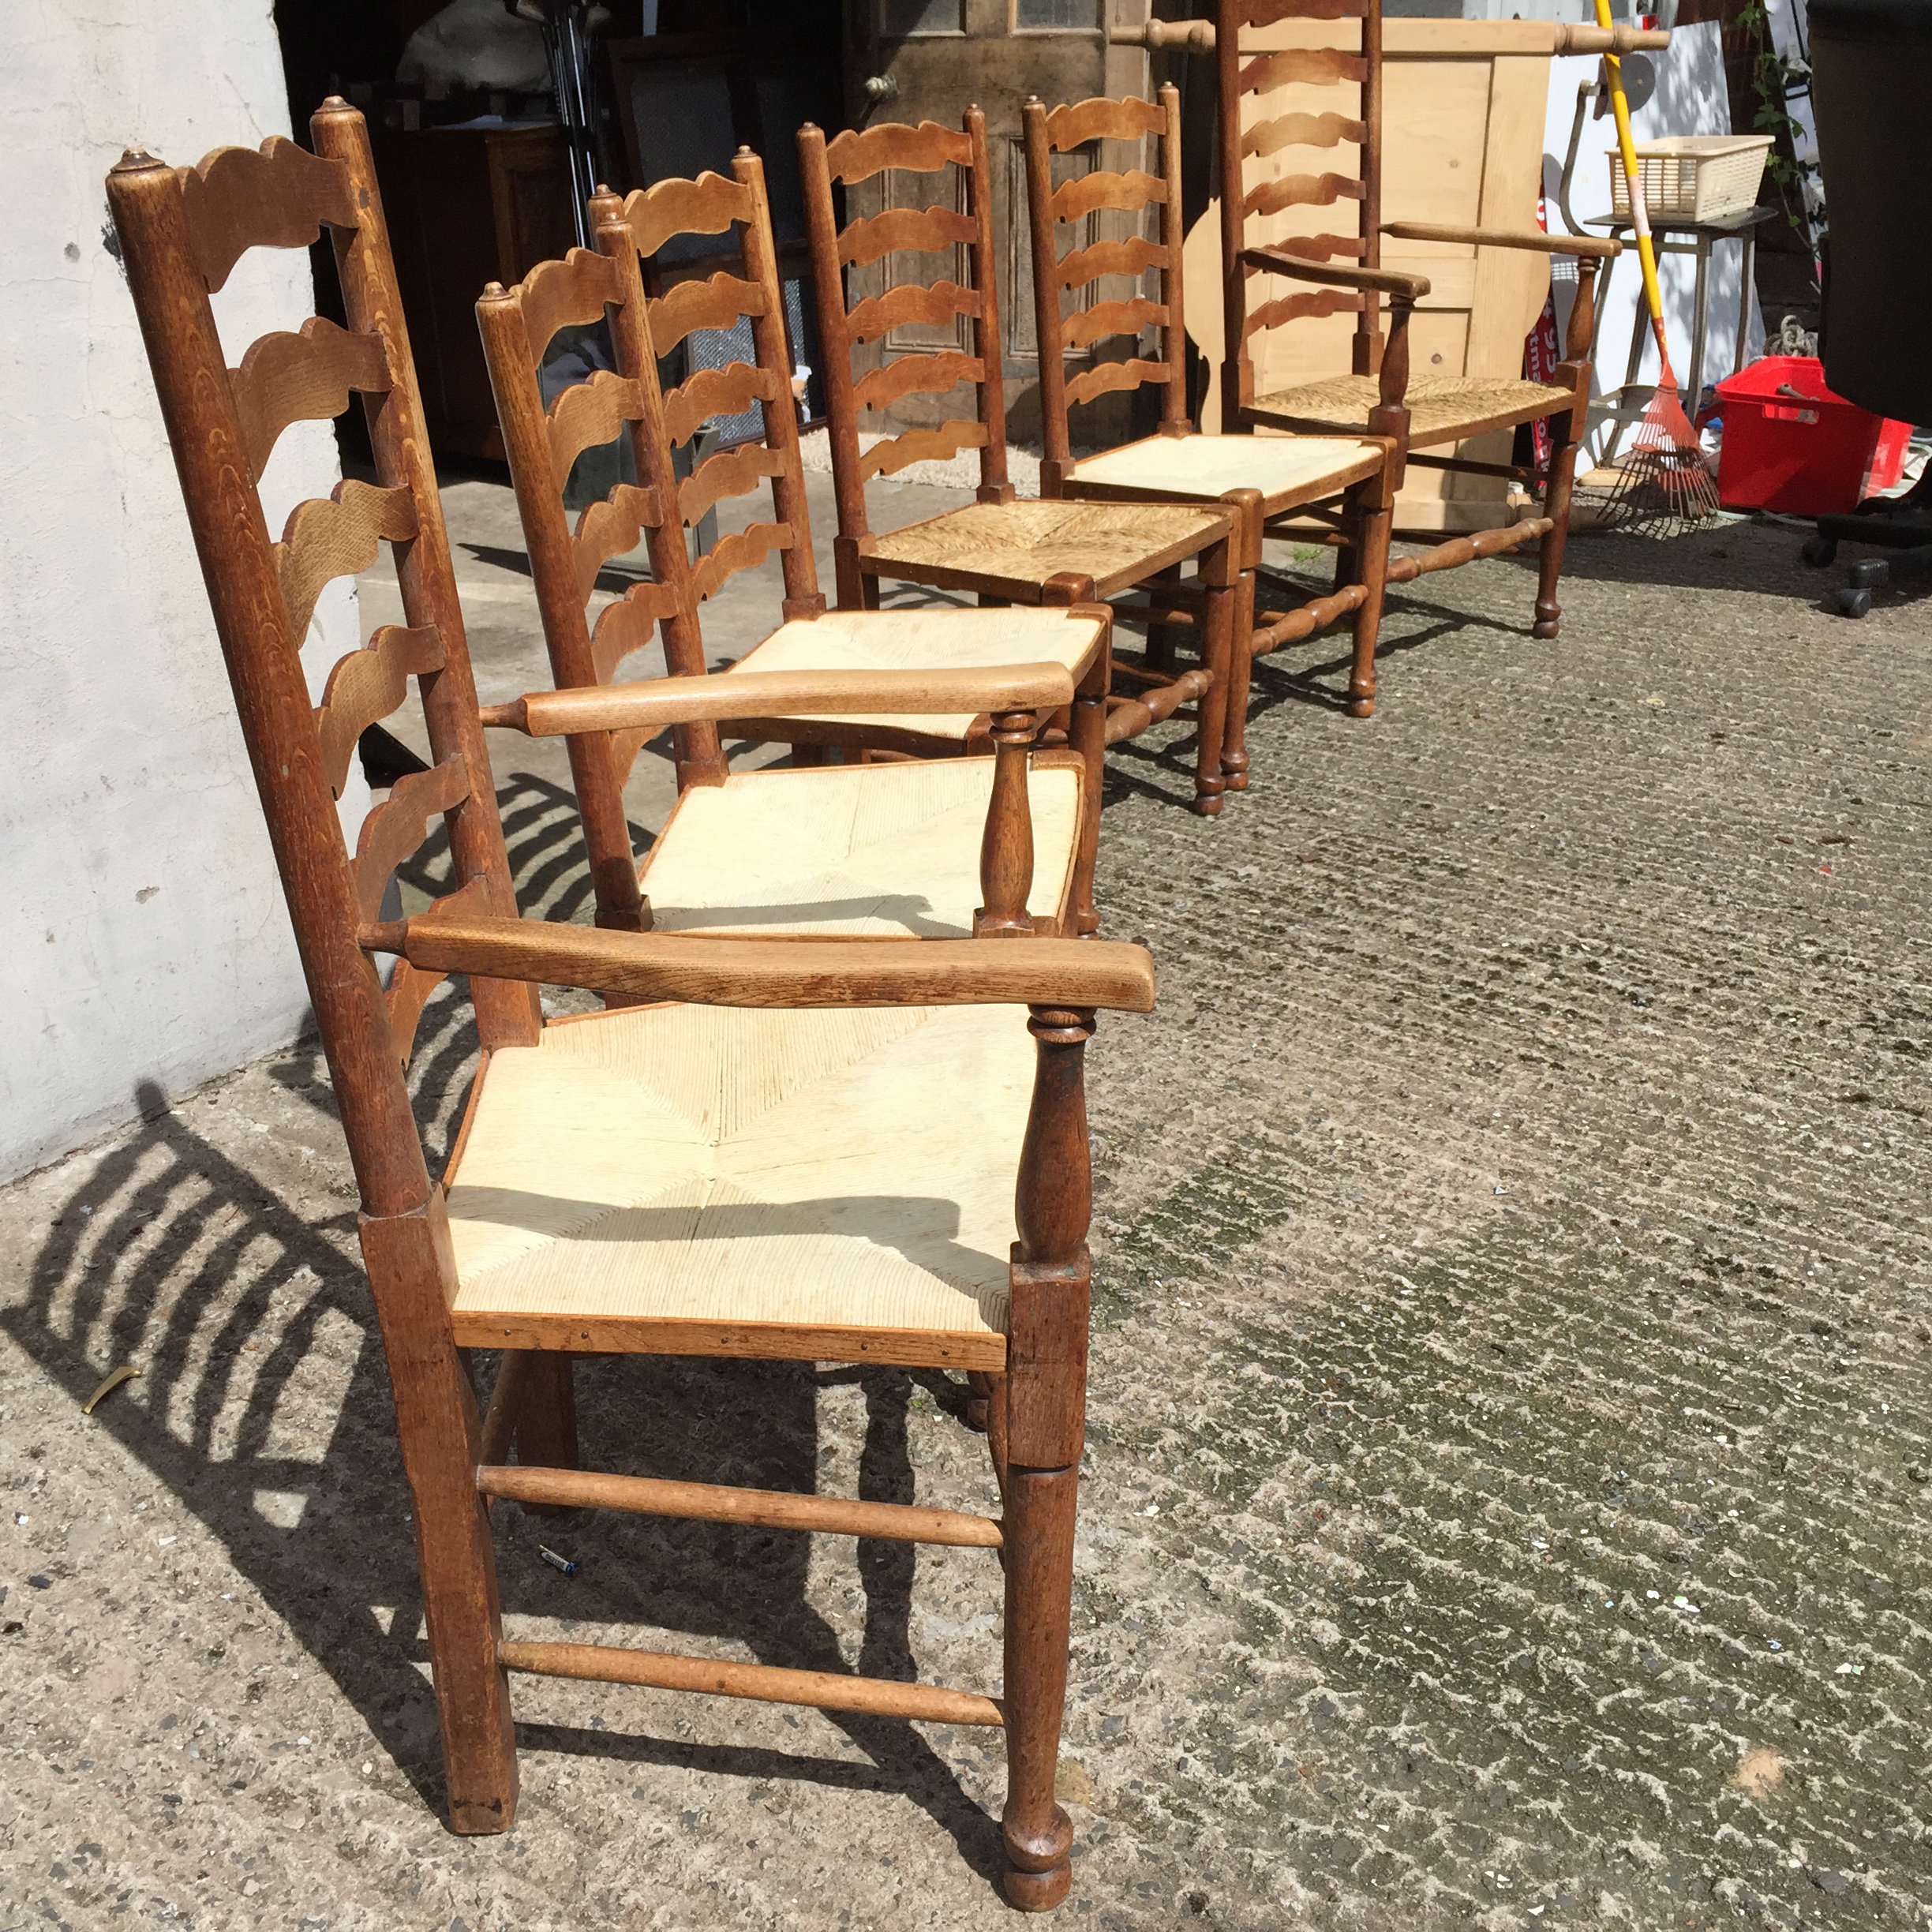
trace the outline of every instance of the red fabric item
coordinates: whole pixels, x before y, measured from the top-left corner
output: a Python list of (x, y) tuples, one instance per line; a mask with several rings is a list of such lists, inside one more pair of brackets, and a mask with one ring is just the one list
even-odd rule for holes
[[(1526, 339), (1523, 369), (1525, 379), (1544, 384), (1552, 381), (1560, 358), (1556, 324), (1552, 287), (1538, 319)], [(1533, 465), (1539, 472), (1547, 470), (1554, 448), (1548, 418), (1539, 418), (1527, 426), (1530, 431)], [(1547, 212), (1544, 199), (1540, 193), (1537, 215), (1539, 230), (1548, 232)]]

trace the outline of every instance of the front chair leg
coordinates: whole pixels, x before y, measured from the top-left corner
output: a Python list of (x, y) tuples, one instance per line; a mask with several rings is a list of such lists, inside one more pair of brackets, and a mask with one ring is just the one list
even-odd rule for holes
[(1385, 590), (1393, 525), (1393, 507), (1378, 506), (1374, 496), (1365, 494), (1355, 525), (1355, 549), (1365, 597), (1355, 612), (1353, 630), (1353, 653), (1347, 708), (1350, 715), (1363, 718), (1374, 714), (1376, 692), (1376, 654)]
[(1245, 725), (1249, 700), (1258, 591), (1256, 572), (1245, 569), (1237, 593), (1230, 653), (1221, 764), (1228, 790), (1239, 792), (1248, 788), (1250, 759), (1245, 743)]
[(1004, 1698), (1009, 1789), (1002, 1818), (1007, 1899), (1022, 1910), (1050, 1911), (1065, 1899), (1071, 1886), (1072, 1822), (1055, 1799), (1054, 1790), (1068, 1675), (1077, 1469), (1038, 1470), (1009, 1465), (1004, 1488), (1005, 1625)]
[(1015, 1204), (1018, 1233), (1009, 1273), (1008, 1361), (994, 1451), (1004, 1460), (1005, 1714), (1009, 1788), (1002, 1817), (1007, 1899), (1022, 1910), (1049, 1911), (1065, 1900), (1071, 1886), (1072, 1824), (1054, 1793), (1068, 1673), (1077, 1485), (1084, 1437), (1090, 1281), (1086, 1237), (1091, 1212), (1091, 1172), (1081, 1072), (1084, 1044), (1093, 1032), (1093, 1012), (1034, 1008), (1028, 1025), (1037, 1046), (1037, 1070)]

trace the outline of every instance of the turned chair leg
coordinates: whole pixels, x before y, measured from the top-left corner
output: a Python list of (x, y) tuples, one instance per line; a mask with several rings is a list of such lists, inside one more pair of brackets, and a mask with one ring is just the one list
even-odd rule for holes
[(1208, 588), (1201, 646), (1203, 666), (1208, 673), (1208, 683), (1196, 701), (1197, 721), (1194, 810), (1202, 816), (1218, 815), (1222, 810), (1228, 781), (1222, 768), (1222, 750), (1226, 732), (1238, 591), (1234, 586)]
[(1556, 594), (1567, 542), (1574, 484), (1574, 473), (1580, 445), (1572, 429), (1581, 422), (1581, 412), (1573, 411), (1550, 420), (1553, 445), (1549, 476), (1544, 498), (1544, 514), (1552, 519), (1552, 526), (1540, 540), (1539, 577), (1533, 635), (1537, 639), (1553, 639), (1559, 635), (1560, 611)]
[(1351, 717), (1366, 717), (1374, 714), (1376, 692), (1376, 656), (1392, 534), (1393, 508), (1376, 504), (1373, 498), (1365, 495), (1355, 526), (1355, 552), (1365, 594), (1354, 620), (1352, 663), (1346, 710)]
[(1244, 569), (1237, 595), (1233, 637), (1228, 660), (1227, 694), (1225, 706), (1221, 766), (1229, 791), (1244, 792), (1248, 787), (1250, 759), (1245, 743), (1245, 728), (1250, 692), (1258, 582), (1255, 570)]
[(1007, 1866), (1004, 1889), (1011, 1904), (1024, 1910), (1049, 1911), (1065, 1900), (1071, 1886), (1072, 1822), (1055, 1800), (1054, 1790), (1067, 1682), (1078, 1468), (1047, 1470), (1009, 1466), (1003, 1486), (1005, 1574), (1005, 1702), (1009, 1788), (1002, 1822)]
[(1086, 1238), (1091, 1212), (1091, 1166), (1080, 1065), (1093, 1027), (1092, 1011), (1033, 1008), (1028, 1024), (1038, 1048), (1038, 1069), (1016, 1196), (1017, 1241), (1009, 1274), (1008, 1365), (995, 1401), (992, 1433), (996, 1470), (1002, 1470), (1005, 1586), (1004, 1698), (1009, 1788), (1002, 1818), (1007, 1899), (1020, 1909), (1050, 1911), (1070, 1890), (1073, 1825), (1054, 1793), (1068, 1675), (1077, 1488), (1084, 1438), (1091, 1281)]

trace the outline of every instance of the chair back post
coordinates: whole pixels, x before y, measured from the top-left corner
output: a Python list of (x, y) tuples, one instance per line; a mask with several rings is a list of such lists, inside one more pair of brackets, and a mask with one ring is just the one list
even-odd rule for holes
[(975, 500), (985, 504), (1013, 502), (1016, 493), (1008, 476), (1001, 332), (991, 176), (984, 111), (975, 103), (968, 107), (963, 124), (970, 143), (969, 191), (977, 238), (972, 245), (973, 285), (980, 298), (979, 313), (970, 319), (973, 352), (982, 369), (979, 385), (979, 419), (987, 432), (980, 454), (981, 481)]
[[(1383, 28), (1382, 0), (1362, 0), (1361, 51), (1367, 71), (1361, 88), (1361, 116), (1367, 133), (1360, 151), (1363, 193), (1359, 208), (1364, 266), (1373, 269), (1380, 267)], [(1362, 375), (1378, 373), (1383, 348), (1379, 316), (1380, 298), (1373, 290), (1364, 294), (1353, 343), (1352, 373)]]
[(309, 694), (289, 616), (208, 294), (189, 230), (182, 171), (141, 153), (128, 153), (107, 176), (108, 199), (272, 846), (365, 1212), (377, 1216), (409, 1214), (425, 1204), (432, 1189), (400, 1067), (392, 1046), (382, 989), (372, 963), (355, 942), (360, 915), (335, 805), (318, 745)]
[(762, 402), (767, 443), (783, 459), (783, 467), (770, 481), (778, 519), (791, 528), (794, 539), (781, 554), (785, 592), (782, 612), (787, 621), (817, 617), (825, 612), (827, 602), (818, 583), (803, 477), (797, 406), (791, 386), (796, 366), (788, 335), (762, 158), (741, 147), (732, 163), (734, 177), (751, 197), (754, 217), (742, 227), (743, 253), (748, 278), (764, 291), (763, 313), (751, 318), (758, 365), (778, 376), (777, 399)]
[(814, 298), (824, 373), (838, 530), (835, 545), (836, 595), (841, 608), (859, 608), (863, 599), (856, 560), (870, 541), (863, 481), (860, 474), (856, 404), (833, 185), (824, 132), (811, 122), (799, 128), (797, 136)]
[[(462, 616), (410, 347), (365, 118), (347, 102), (332, 95), (311, 118), (316, 152), (343, 166), (356, 201), (357, 226), (331, 230), (348, 327), (380, 335), (389, 347), (393, 387), (363, 399), (378, 480), (384, 486), (407, 489), (416, 507), (417, 534), (396, 549), (396, 565), (402, 601), (411, 627), (433, 627), (441, 640), (442, 665), (418, 680), (432, 753), (438, 764), (460, 756), (469, 775), (468, 796), (444, 813), (454, 867), (463, 886), (481, 880), (491, 913), (516, 917), (518, 908), (477, 703)], [(543, 1025), (537, 988), (520, 983), (477, 979), (470, 984), (482, 1047), (534, 1044)]]
[[(616, 269), (618, 300), (608, 317), (619, 371), (638, 382), (642, 404), (642, 414), (627, 425), (636, 474), (656, 500), (658, 515), (645, 532), (653, 578), (671, 592), (673, 608), (660, 620), (668, 672), (675, 676), (704, 676), (707, 668), (695, 586), (678, 507), (679, 494), (655, 351), (648, 327), (648, 304), (639, 258), (619, 198), (606, 193), (592, 199), (597, 247)], [(721, 736), (714, 723), (700, 721), (673, 728), (681, 784), (721, 785), (727, 773)]]
[(1163, 83), (1157, 96), (1165, 125), (1158, 137), (1160, 170), (1168, 191), (1160, 213), (1160, 230), (1166, 260), (1159, 270), (1161, 302), (1167, 317), (1159, 327), (1163, 360), (1168, 368), (1159, 432), (1166, 436), (1183, 437), (1194, 432), (1189, 404), (1187, 377), (1187, 337), (1184, 317), (1182, 253), (1185, 238), (1181, 155), (1181, 99), (1178, 88), (1170, 81)]
[(1058, 499), (1073, 472), (1060, 303), (1060, 265), (1052, 205), (1051, 149), (1045, 104), (1035, 95), (1022, 105), (1022, 123), (1033, 276), (1043, 444), (1040, 492), (1043, 498)]
[(1219, 108), (1217, 120), (1220, 188), (1221, 261), (1222, 270), (1223, 353), (1220, 389), (1222, 433), (1237, 433), (1249, 429), (1241, 411), (1254, 400), (1254, 374), (1246, 332), (1247, 288), (1251, 272), (1241, 257), (1245, 242), (1245, 176), (1240, 108), (1241, 52), (1238, 37), (1245, 10), (1241, 0), (1217, 0), (1215, 49)]
[[(598, 683), (590, 632), (541, 392), (538, 370), (545, 346), (530, 343), (521, 298), (492, 281), (477, 304), (478, 324), (531, 569), (532, 581), (554, 676), (560, 686), (582, 687)], [(623, 778), (609, 732), (572, 734), (565, 742), (588, 855), (598, 926), (619, 930), (643, 930), (646, 923), (622, 795)], [(572, 258), (602, 264), (601, 258), (573, 250)]]

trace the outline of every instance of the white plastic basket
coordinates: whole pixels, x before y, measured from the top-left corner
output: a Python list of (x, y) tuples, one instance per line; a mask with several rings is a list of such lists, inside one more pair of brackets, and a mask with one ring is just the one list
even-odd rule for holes
[[(1671, 217), (1706, 222), (1748, 209), (1756, 204), (1773, 136), (1707, 136), (1679, 137), (1636, 144), (1635, 151), (1648, 212), (1653, 222)], [(1613, 148), (1608, 155), (1615, 218), (1627, 222), (1631, 219), (1631, 200), (1620, 155)]]

